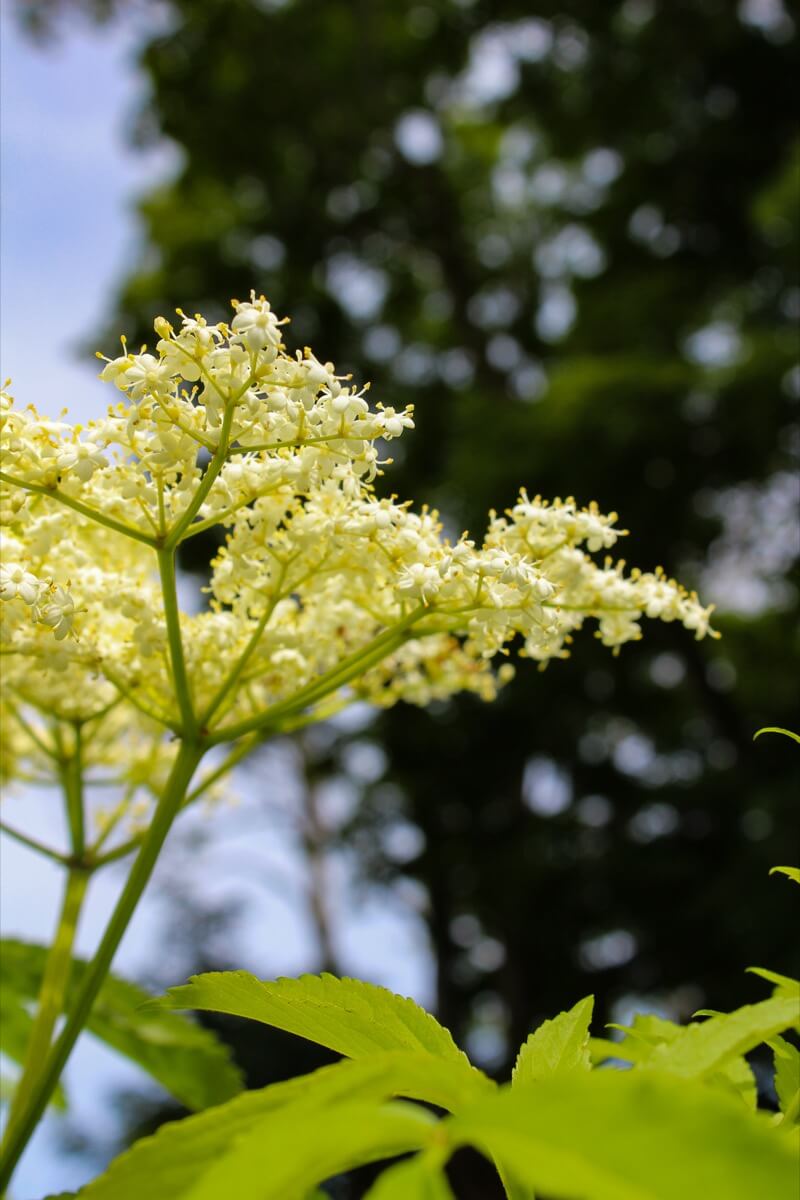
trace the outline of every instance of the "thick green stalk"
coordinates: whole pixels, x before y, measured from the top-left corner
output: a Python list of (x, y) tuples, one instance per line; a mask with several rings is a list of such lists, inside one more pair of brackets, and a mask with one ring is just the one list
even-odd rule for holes
[(108, 973), (112, 960), (147, 883), (174, 818), (180, 808), (193, 774), (203, 755), (203, 748), (192, 742), (182, 742), (165, 788), (155, 810), (151, 824), (95, 955), (85, 973), (63, 1029), (41, 1068), (13, 1126), (9, 1128), (0, 1162), (0, 1196), (7, 1187), (14, 1170), (54, 1090), (75, 1043), (85, 1025), (96, 997)]
[(83, 759), (82, 728), (80, 722), (75, 721), (74, 726), (74, 744), (72, 754), (61, 769), (73, 855), (78, 862), (82, 859), (85, 847), (85, 831), (83, 791)]
[(87, 872), (73, 868), (68, 872), (62, 905), (55, 937), (49, 951), (39, 993), (37, 1010), (25, 1056), (22, 1073), (13, 1098), (7, 1128), (7, 1139), (11, 1139), (50, 1048), (54, 1028), (63, 1010), (72, 964), (72, 951), (76, 930), (89, 877)]
[(158, 549), (158, 559), (171, 664), (183, 733), (190, 738), (194, 736), (196, 724), (189, 680), (185, 662), (180, 626), (180, 615), (177, 596), (175, 561), (175, 551), (171, 549)]

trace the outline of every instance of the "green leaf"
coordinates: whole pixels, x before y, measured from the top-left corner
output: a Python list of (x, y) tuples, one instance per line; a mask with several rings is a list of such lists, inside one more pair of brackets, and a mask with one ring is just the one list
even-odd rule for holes
[(800, 743), (800, 734), (781, 727), (763, 727), (756, 732), (753, 736), (754, 741), (763, 734), (768, 733), (777, 733), (783, 735)]
[[(636, 1014), (631, 1027), (611, 1024), (610, 1028), (620, 1029), (625, 1035), (620, 1043), (593, 1039), (589, 1049), (596, 1063), (610, 1057), (616, 1057), (637, 1066), (662, 1065), (664, 1051), (660, 1053), (660, 1048), (668, 1046), (679, 1040), (687, 1028), (655, 1014)], [(739, 1055), (706, 1076), (706, 1082), (711, 1083), (741, 1098), (751, 1108), (756, 1108), (757, 1090), (753, 1074), (745, 1058)]]
[[(242, 1180), (250, 1169), (271, 1190), (258, 1192), (259, 1198), (298, 1196), (345, 1165), (300, 1178), (292, 1177), (291, 1191), (272, 1190), (273, 1172), (293, 1170), (299, 1161), (315, 1164), (323, 1158), (322, 1136), (332, 1118), (346, 1112), (346, 1118), (336, 1124), (336, 1133), (326, 1138), (324, 1154), (335, 1155), (338, 1140), (351, 1156), (357, 1151), (348, 1137), (347, 1123), (352, 1122), (359, 1138), (386, 1099), (415, 1090), (433, 1061), (429, 1055), (403, 1052), (378, 1054), (359, 1062), (344, 1061), (298, 1078), (243, 1094), (217, 1107), (160, 1128), (155, 1135), (141, 1140), (112, 1162), (105, 1174), (79, 1191), (80, 1200), (196, 1200), (200, 1197), (251, 1196), (252, 1180), (234, 1188), (233, 1179)], [(358, 1142), (365, 1161), (379, 1147), (382, 1155), (388, 1148), (378, 1137), (394, 1133), (408, 1150), (425, 1143), (432, 1118), (413, 1105), (400, 1106), (402, 1120), (371, 1124), (373, 1141)], [(275, 1174), (282, 1187), (289, 1188), (284, 1174)], [(390, 1153), (401, 1153), (394, 1141)], [(238, 1166), (233, 1165), (241, 1150)]]
[[(24, 1065), (28, 1043), (33, 1025), (33, 1019), (19, 998), (4, 987), (0, 991), (0, 1053), (13, 1062), (20, 1066)], [(62, 1086), (57, 1085), (50, 1102), (54, 1107), (61, 1109), (66, 1108), (66, 1099)], [(9, 1095), (0, 1095), (2, 1101), (10, 1100), (16, 1086), (16, 1080), (4, 1077), (2, 1083)]]
[[(227, 1048), (210, 1032), (176, 1014), (143, 1007), (152, 998), (139, 987), (114, 976), (109, 976), (101, 989), (87, 1024), (87, 1030), (111, 1047), (136, 1062), (188, 1108), (199, 1109), (228, 1099), (241, 1089), (241, 1075), (230, 1060)], [(0, 988), (4, 997), (3, 1013), (9, 1004), (21, 1007), (36, 1001), (47, 951), (42, 947), (17, 941), (3, 941), (0, 945)], [(77, 959), (72, 975), (70, 994), (78, 987), (87, 964)], [(21, 1031), (18, 1022), (10, 1031), (18, 1046)]]
[(754, 1074), (746, 1058), (740, 1056), (733, 1059), (724, 1066), (722, 1070), (706, 1077), (706, 1082), (722, 1088), (741, 1099), (749, 1109), (753, 1110), (757, 1109), (758, 1095), (758, 1090)]
[(776, 866), (770, 869), (769, 875), (772, 875), (779, 872), (800, 885), (800, 868), (789, 866)]
[(365, 1200), (455, 1200), (443, 1170), (424, 1155), (420, 1155), (409, 1161), (404, 1162), (383, 1172), (379, 1178), (366, 1195)]
[(651, 1072), (602, 1070), (543, 1080), (531, 1085), (503, 1089), (443, 1125), (453, 1144), (471, 1144), (511, 1165), (528, 1186), (550, 1197), (591, 1200), (743, 1200), (769, 1196), (771, 1200), (795, 1200), (797, 1162), (788, 1141), (757, 1115), (748, 1112), (740, 1103), (701, 1084)]
[(347, 1102), (321, 1112), (314, 1108), (300, 1113), (288, 1110), (272, 1116), (236, 1142), (229, 1154), (217, 1162), (187, 1195), (185, 1200), (219, 1200), (223, 1196), (244, 1196), (252, 1194), (253, 1181), (258, 1181), (258, 1200), (287, 1200), (316, 1183), (359, 1165), (377, 1161), (423, 1147), (430, 1141), (437, 1120), (418, 1106), (400, 1102), (379, 1107), (372, 1104)]
[(755, 967), (750, 967), (746, 969), (748, 973), (754, 974), (774, 984), (776, 989), (774, 995), (781, 993), (800, 998), (800, 981), (785, 976), (765, 968)]
[(191, 1008), (219, 1012), (253, 1019), (320, 1044), (350, 1058), (359, 1059), (377, 1052), (397, 1050), (422, 1051), (456, 1068), (445, 1075), (431, 1073), (431, 1093), (424, 1098), (451, 1110), (474, 1096), (475, 1090), (490, 1086), (486, 1076), (473, 1066), (454, 1042), (450, 1033), (416, 1003), (379, 986), (326, 974), (264, 982), (243, 971), (209, 973), (192, 977), (186, 985), (173, 988), (157, 1003), (178, 1009)]
[(589, 1046), (589, 1027), (593, 1011), (594, 997), (590, 996), (578, 1002), (573, 1008), (542, 1024), (528, 1038), (519, 1051), (512, 1074), (512, 1083), (518, 1085), (560, 1074), (591, 1069)]
[(800, 1018), (796, 997), (780, 994), (772, 998), (754, 1005), (745, 1006), (733, 1012), (681, 1028), (674, 1040), (658, 1047), (647, 1064), (688, 1078), (709, 1075), (722, 1070), (732, 1061), (782, 1031), (797, 1024)]
[(796, 1047), (781, 1037), (776, 1037), (769, 1042), (774, 1052), (775, 1074), (774, 1082), (781, 1112), (791, 1121), (796, 1122), (800, 1121), (800, 1053)]

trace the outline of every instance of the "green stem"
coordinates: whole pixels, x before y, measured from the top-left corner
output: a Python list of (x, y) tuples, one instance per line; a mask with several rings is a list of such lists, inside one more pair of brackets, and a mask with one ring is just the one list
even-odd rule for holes
[(244, 388), (225, 401), (225, 409), (217, 448), (194, 495), (181, 516), (171, 530), (164, 545), (172, 551), (176, 548), (205, 500), (226, 460), (229, 440), (236, 402), (252, 383), (251, 378)]
[(120, 680), (114, 671), (110, 670), (105, 660), (99, 659), (98, 669), (120, 694), (119, 699), (124, 699), (144, 715), (156, 722), (163, 725), (176, 733), (180, 733), (180, 725), (162, 713), (142, 702), (136, 697), (135, 690), (136, 685), (129, 687)]
[(54, 1028), (63, 1008), (72, 965), (72, 950), (78, 921), (89, 877), (88, 872), (72, 869), (68, 873), (56, 935), (49, 951), (39, 993), (37, 1011), (26, 1052), (22, 1074), (13, 1098), (6, 1135), (9, 1143), (13, 1140), (26, 1104), (29, 1100), (51, 1044)]
[(58, 759), (58, 751), (53, 747), (48, 745), (22, 715), (17, 707), (15, 706), (11, 708), (11, 715), (39, 749), (43, 753), (48, 757), (52, 759)]
[(279, 572), (275, 585), (275, 591), (258, 622), (239, 659), (199, 719), (200, 728), (206, 729), (211, 718), (239, 680), (259, 641), (282, 595), (280, 590), (286, 573), (286, 564)]
[(247, 733), (271, 727), (284, 716), (292, 716), (320, 700), (390, 654), (403, 643), (411, 626), (432, 610), (420, 605), (404, 618), (394, 624), (358, 651), (344, 659), (332, 669), (298, 691), (293, 697), (235, 725), (220, 729), (208, 738), (209, 744), (231, 741)]
[(73, 752), (61, 769), (73, 855), (77, 861), (83, 858), (85, 846), (85, 830), (83, 788), (83, 761), (82, 730), (80, 722), (75, 721), (74, 726), (74, 743)]
[(16, 1166), (53, 1092), (74, 1045), (86, 1022), (93, 1004), (110, 968), (112, 960), (147, 883), (174, 818), (180, 808), (193, 774), (203, 755), (203, 748), (192, 742), (182, 742), (163, 793), (155, 810), (152, 821), (94, 957), (85, 972), (62, 1032), (44, 1061), (14, 1125), (9, 1128), (0, 1162), (0, 1196), (5, 1191)]
[(185, 661), (180, 626), (180, 615), (178, 606), (174, 550), (165, 548), (158, 551), (158, 556), (170, 657), (177, 699), (184, 733), (190, 738), (195, 734), (196, 724), (190, 686)]
[(80, 513), (90, 519), (126, 536), (152, 546), (156, 544), (153, 537), (123, 522), (95, 510), (61, 491), (56, 486), (50, 487), (34, 484), (11, 476), (0, 470), (0, 481), (33, 493), (49, 497)]
[[(0, 821), (0, 831), (30, 849), (62, 865), (67, 865), (70, 859), (66, 856), (9, 825), (5, 821)], [(48, 786), (52, 786), (52, 781), (48, 781)]]

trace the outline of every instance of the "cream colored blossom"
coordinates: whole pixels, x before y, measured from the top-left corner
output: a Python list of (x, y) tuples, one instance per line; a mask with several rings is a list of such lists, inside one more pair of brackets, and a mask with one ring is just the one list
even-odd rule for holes
[[(158, 317), (156, 348), (107, 360), (101, 375), (117, 389), (118, 400), (84, 429), (13, 405), (6, 393), (0, 405), (0, 516), (6, 524), (0, 594), (7, 703), (57, 722), (88, 722), (92, 738), (105, 745), (102, 729), (128, 730), (116, 765), (138, 793), (156, 756), (163, 767), (174, 752), (170, 737), (196, 727), (199, 736), (217, 743), (251, 730), (289, 728), (362, 697), (384, 707), (402, 700), (422, 705), (467, 689), (489, 700), (511, 672), (511, 649), (542, 663), (569, 655), (574, 636), (587, 622), (612, 650), (640, 637), (644, 619), (679, 621), (698, 638), (710, 634), (710, 610), (661, 571), (643, 572), (594, 555), (611, 550), (623, 534), (612, 515), (569, 499), (549, 502), (523, 491), (507, 513), (491, 514), (484, 538), (446, 538), (438, 514), (375, 493), (384, 444), (414, 427), (412, 409), (384, 408), (305, 348), (293, 354), (283, 348), (281, 323), (262, 296), (235, 305), (230, 325), (180, 314), (177, 327)], [(180, 543), (214, 527), (222, 544), (211, 565), (206, 606), (197, 614), (178, 613), (165, 569)], [(135, 770), (122, 761), (130, 747), (144, 747)]]
[(12, 562), (0, 563), (0, 598), (7, 600), (12, 600), (18, 597), (26, 604), (32, 606), (36, 603), (40, 588), (40, 583), (34, 575), (18, 563)]

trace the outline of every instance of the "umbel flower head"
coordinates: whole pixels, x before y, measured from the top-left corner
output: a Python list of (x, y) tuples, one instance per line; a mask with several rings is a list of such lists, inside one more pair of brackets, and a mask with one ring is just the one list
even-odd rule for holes
[[(367, 394), (306, 348), (290, 354), (283, 343), (283, 325), (262, 296), (244, 302), (234, 301), (231, 322), (214, 324), (180, 313), (177, 327), (158, 317), (155, 348), (107, 360), (101, 374), (120, 394), (105, 416), (84, 427), (15, 407), (4, 393), (1, 415), (3, 553), (0, 587), (6, 704), (68, 722), (102, 721), (107, 711), (156, 745), (166, 730), (219, 743), (256, 731), (287, 729), (328, 714), (357, 697), (385, 707), (403, 699), (420, 705), (467, 689), (489, 700), (510, 673), (509, 648), (540, 663), (566, 656), (574, 635), (588, 620), (603, 643), (614, 650), (640, 636), (643, 617), (680, 622), (699, 639), (709, 633), (710, 610), (663, 573), (632, 570), (606, 556), (621, 534), (615, 518), (569, 499), (550, 502), (523, 492), (508, 513), (491, 515), (484, 539), (446, 539), (436, 512), (375, 493), (384, 445), (413, 427), (412, 411), (369, 404)], [(193, 615), (178, 611), (173, 558), (180, 543), (214, 527), (225, 539), (213, 562), (206, 610)]]

